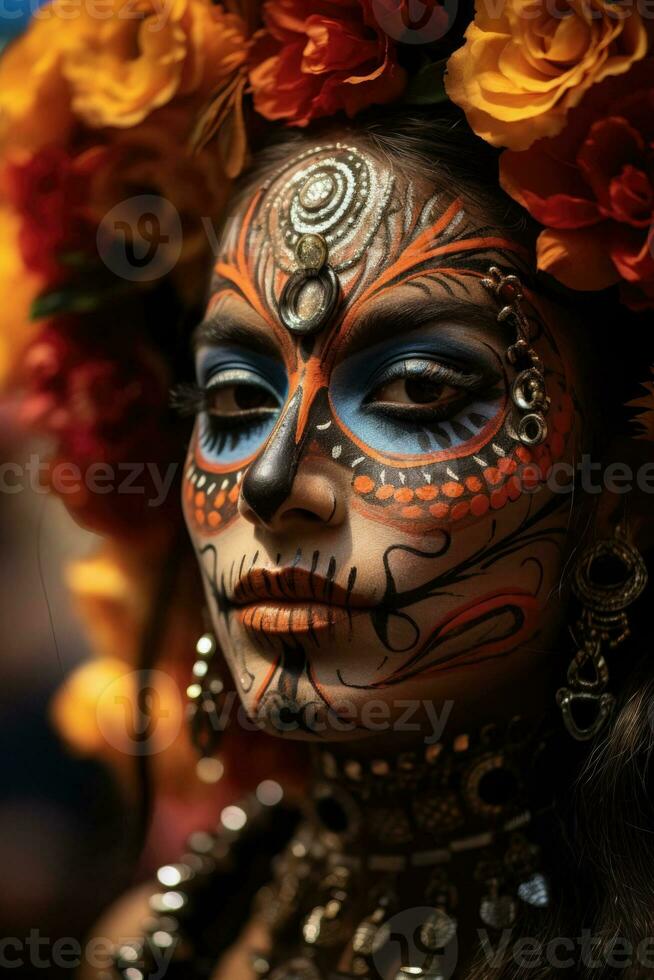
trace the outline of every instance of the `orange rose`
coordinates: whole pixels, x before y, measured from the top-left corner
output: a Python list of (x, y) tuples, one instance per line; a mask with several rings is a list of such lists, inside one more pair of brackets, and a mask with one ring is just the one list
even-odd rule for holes
[(250, 76), (256, 110), (270, 120), (284, 119), (291, 125), (305, 126), (313, 119), (334, 114), (343, 110), (351, 117), (369, 105), (389, 102), (402, 95), (406, 82), (405, 72), (397, 63), (393, 44), (380, 28), (372, 9), (372, 0), (337, 0), (313, 2), (309, 0), (277, 0), (264, 4), (263, 15), (266, 27), (259, 34), (254, 48)]
[[(71, 85), (73, 110), (81, 120), (91, 127), (132, 127), (143, 121), (153, 110), (168, 104), (172, 99), (192, 94), (203, 100), (224, 80), (237, 74), (244, 65), (247, 49), (244, 24), (239, 17), (206, 0), (143, 0), (137, 5), (131, 0), (113, 0), (115, 9), (112, 17), (105, 20), (90, 19), (84, 43), (66, 54), (64, 72)], [(81, 17), (90, 17), (83, 5)]]
[(466, 44), (450, 57), (445, 88), (451, 100), (462, 108), (472, 129), (488, 143), (522, 151), (541, 137), (557, 135), (563, 127), (568, 111), (577, 104), (590, 87), (608, 77), (624, 73), (647, 53), (647, 34), (640, 15), (633, 7), (627, 8), (612, 0), (559, 0), (560, 6), (553, 0), (501, 0), (499, 13), (490, 12), (491, 0), (477, 0), (476, 16), (466, 31)]

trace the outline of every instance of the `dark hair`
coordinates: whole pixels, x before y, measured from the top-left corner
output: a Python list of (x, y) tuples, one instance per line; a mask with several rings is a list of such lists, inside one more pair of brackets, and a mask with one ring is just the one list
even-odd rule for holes
[[(633, 627), (634, 637), (611, 663), (611, 687), (618, 700), (610, 725), (589, 749), (565, 743), (557, 774), (557, 831), (547, 847), (554, 902), (536, 919), (520, 923), (520, 933), (545, 945), (560, 937), (578, 938), (586, 928), (593, 938), (592, 953), (602, 961), (618, 938), (635, 948), (650, 936), (654, 956), (654, 887), (651, 882), (654, 865), (654, 818), (650, 761), (653, 744), (654, 668), (650, 664), (645, 617)], [(538, 229), (527, 213), (505, 194), (499, 185), (498, 152), (472, 134), (458, 108), (447, 104), (426, 112), (378, 109), (353, 121), (312, 127), (308, 134), (289, 131), (270, 134), (242, 183), (245, 191), (289, 157), (289, 150), (306, 148), (306, 141), (350, 131), (407, 173), (425, 175), (482, 209), (515, 236), (534, 244)], [(576, 294), (539, 276), (539, 288), (551, 291), (579, 323), (574, 342), (582, 346), (586, 370), (593, 375), (600, 445), (631, 424), (623, 403), (636, 395), (654, 357), (650, 328), (619, 304), (615, 289), (601, 294)], [(467, 980), (537, 980), (562, 974), (551, 965), (534, 968), (517, 965), (512, 956), (513, 944), (491, 966), (480, 950), (468, 970)], [(594, 967), (578, 956), (568, 973), (576, 977), (641, 977), (653, 972), (643, 965)], [(593, 520), (587, 509), (583, 520), (590, 529)], [(561, 658), (561, 676), (571, 651)], [(645, 598), (639, 606), (645, 611), (650, 605)]]

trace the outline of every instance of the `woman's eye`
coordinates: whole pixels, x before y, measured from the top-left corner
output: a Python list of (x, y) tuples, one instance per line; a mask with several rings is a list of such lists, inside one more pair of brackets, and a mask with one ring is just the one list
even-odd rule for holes
[(239, 383), (235, 384), (215, 385), (208, 388), (206, 396), (206, 409), (209, 415), (226, 418), (249, 417), (264, 417), (279, 410), (279, 400), (274, 394), (264, 387), (251, 383)]
[(199, 417), (199, 444), (202, 451), (209, 460), (225, 464), (236, 464), (241, 460), (254, 454), (265, 441), (275, 425), (285, 399), (286, 380), (282, 375), (270, 380), (257, 371), (240, 367), (226, 367), (214, 373), (201, 391), (203, 409)]
[(424, 423), (430, 420), (445, 419), (472, 398), (476, 379), (432, 360), (421, 358), (408, 358), (403, 361), (393, 364), (371, 385), (371, 389), (364, 402), (363, 408), (367, 413), (376, 412), (408, 422), (412, 420)]
[(424, 377), (407, 377), (394, 380), (379, 386), (368, 399), (368, 404), (382, 404), (389, 407), (394, 406), (406, 408), (416, 407), (427, 408), (445, 407), (461, 397), (461, 389), (442, 381)]
[(332, 375), (330, 395), (334, 410), (345, 430), (361, 443), (382, 454), (411, 457), (454, 450), (479, 436), (490, 422), (499, 416), (505, 395), (501, 375), (491, 358), (477, 348), (469, 349), (454, 335), (450, 343), (445, 337), (439, 357), (439, 349), (417, 349), (399, 353), (395, 344), (383, 345), (374, 357), (367, 351), (358, 352), (337, 365)]

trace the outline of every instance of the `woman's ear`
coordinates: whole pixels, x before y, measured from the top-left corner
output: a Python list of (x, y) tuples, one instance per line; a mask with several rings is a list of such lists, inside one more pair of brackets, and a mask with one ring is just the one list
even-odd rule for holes
[(617, 526), (621, 522), (625, 525), (631, 539), (642, 554), (654, 548), (654, 443), (647, 440), (623, 436), (612, 440), (605, 455), (602, 466), (602, 487), (595, 511), (595, 528), (598, 537), (612, 537)]

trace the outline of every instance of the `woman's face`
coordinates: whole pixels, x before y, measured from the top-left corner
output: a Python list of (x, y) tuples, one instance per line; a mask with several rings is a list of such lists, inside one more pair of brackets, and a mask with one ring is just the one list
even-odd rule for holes
[[(480, 282), (493, 264), (519, 275), (529, 262), (521, 245), (475, 210), (379, 159), (357, 142), (314, 147), (287, 162), (240, 205), (228, 223), (217, 259), (207, 313), (195, 336), (199, 412), (188, 456), (184, 493), (185, 515), (202, 568), (214, 629), (248, 714), (277, 734), (333, 739), (437, 727), (448, 716), (465, 724), (503, 713), (530, 713), (544, 698), (562, 613), (557, 590), (566, 556), (570, 497), (543, 484), (552, 464), (569, 460), (579, 423), (573, 397), (575, 382), (552, 309), (532, 296), (524, 301), (551, 396), (548, 439), (530, 450), (512, 435), (511, 368), (505, 352), (516, 336), (512, 320), (498, 322), (499, 299)], [(303, 338), (282, 324), (278, 305), (285, 283), (297, 268), (294, 250), (299, 236), (311, 230), (324, 236), (340, 287), (341, 304), (323, 330)], [(302, 315), (315, 311), (321, 289), (313, 283), (298, 298)]]

